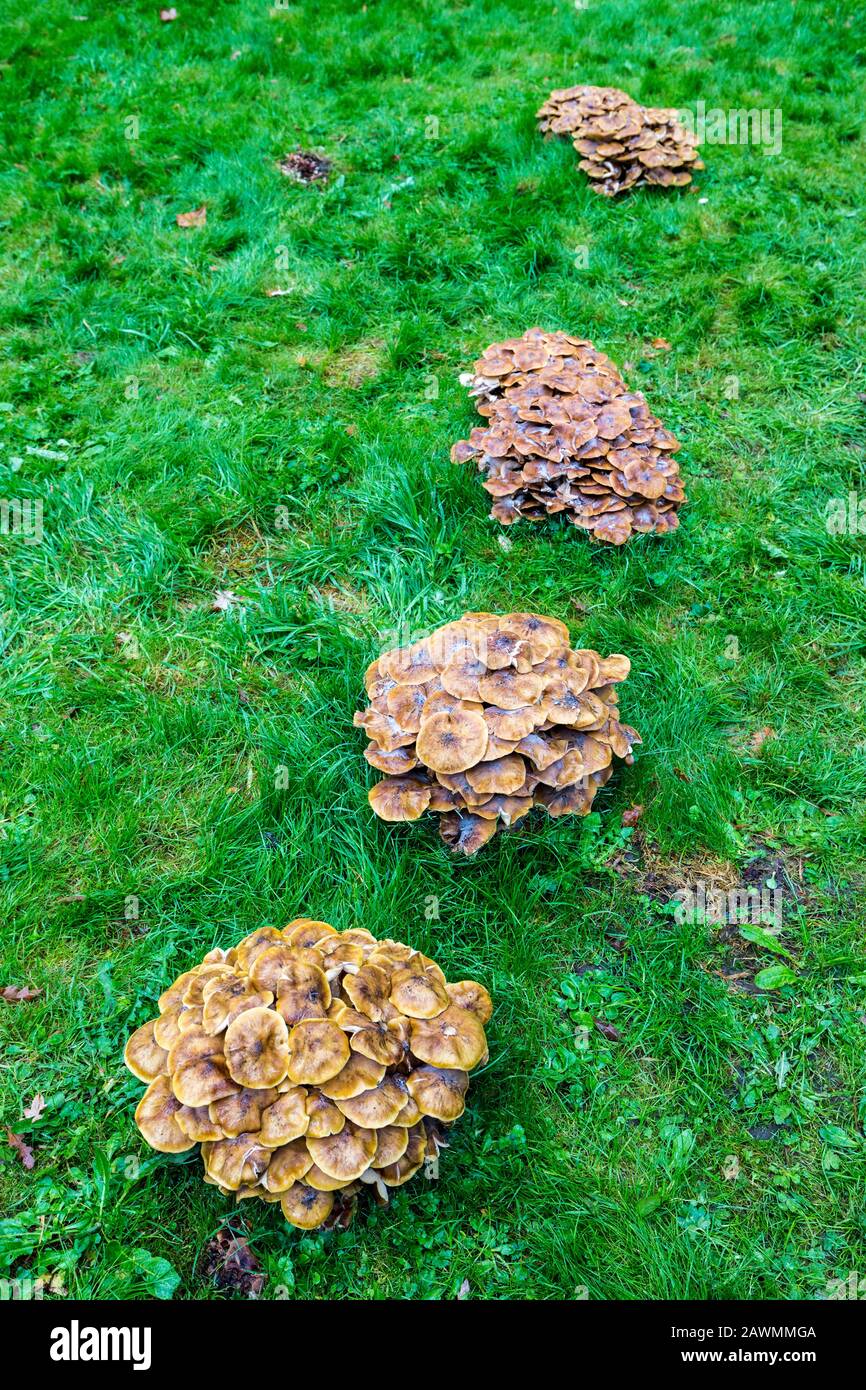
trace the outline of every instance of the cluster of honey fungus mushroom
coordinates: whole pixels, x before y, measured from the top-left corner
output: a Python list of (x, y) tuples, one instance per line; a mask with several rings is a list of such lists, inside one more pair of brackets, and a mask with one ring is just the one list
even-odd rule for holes
[(128, 1040), (123, 1060), (147, 1088), (134, 1117), (149, 1146), (162, 1153), (181, 1153), (200, 1143), (206, 1181), (228, 1195), (280, 1203), (287, 1221), (302, 1229), (347, 1222), (360, 1182), (373, 1186), (380, 1200), (407, 1181), (444, 1145), (444, 1128), (463, 1113), (470, 1071), (488, 1057), (484, 1027), (493, 1009), (487, 990), (471, 980), (448, 983), (440, 967), (417, 950), (358, 928), (339, 932), (324, 922), (301, 917), (281, 930), (266, 925), (229, 950), (213, 949), (198, 966), (182, 974), (159, 998), (159, 1017), (140, 1026)]
[(586, 340), (533, 327), (518, 338), (491, 345), (463, 380), (487, 423), (453, 446), (450, 457), (458, 464), (474, 460), (494, 501), (490, 516), (506, 525), (523, 517), (535, 520), (559, 512), (596, 540), (622, 546), (634, 532), (666, 534), (678, 528), (678, 507), (686, 499), (674, 454), (681, 444), (652, 414), (642, 393), (630, 391), (612, 361)]
[(627, 677), (631, 662), (621, 654), (604, 657), (590, 649), (571, 649), (568, 629), (561, 621), (529, 613), (468, 613), (412, 645), (383, 653), (365, 673), (369, 707), (353, 716), (370, 740), (364, 757), (385, 776), (368, 793), (373, 811), (385, 821), (417, 820), (427, 809), (439, 813), (441, 836), (451, 848), (472, 855), (503, 826), (511, 826), (538, 804), (552, 816), (588, 814), (596, 791), (610, 779), (614, 755), (633, 763), (632, 745), (641, 741), (635, 730), (619, 721), (617, 684)]
[(643, 184), (665, 187), (681, 187), (691, 183), (692, 171), (705, 168), (696, 151), (697, 137), (682, 126), (675, 109), (643, 107), (620, 89), (580, 85), (554, 91), (537, 113), (541, 132), (571, 136), (576, 151), (582, 156), (578, 165), (587, 175), (595, 192), (611, 197)]

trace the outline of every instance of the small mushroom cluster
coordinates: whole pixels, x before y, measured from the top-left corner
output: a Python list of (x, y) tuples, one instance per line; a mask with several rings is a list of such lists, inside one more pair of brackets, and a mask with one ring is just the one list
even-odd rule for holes
[(576, 151), (582, 156), (578, 166), (587, 174), (596, 193), (611, 197), (643, 184), (665, 187), (681, 187), (691, 182), (692, 171), (705, 168), (695, 148), (698, 143), (696, 135), (683, 127), (675, 109), (644, 107), (616, 88), (579, 85), (554, 91), (537, 113), (541, 132), (571, 136)]
[(470, 431), (469, 439), (456, 442), (450, 453), (455, 464), (475, 460), (494, 502), (489, 515), (507, 526), (522, 517), (533, 519), (560, 512), (596, 540), (622, 545), (634, 532), (666, 534), (678, 528), (677, 509), (686, 498), (674, 454), (681, 444), (650, 411), (642, 392), (630, 392), (612, 361), (586, 340), (533, 327), (518, 338), (491, 345), (475, 364), (474, 372), (461, 377), (487, 424)]
[(266, 925), (231, 949), (209, 951), (201, 964), (181, 975), (159, 998), (159, 1017), (142, 1025), (129, 1037), (124, 1054), (125, 1065), (148, 1087), (135, 1112), (136, 1124), (150, 1146), (161, 1153), (181, 1153), (200, 1143), (206, 1181), (228, 1195), (280, 1203), (286, 1219), (301, 1230), (348, 1222), (359, 1183), (371, 1184), (382, 1202), (444, 1147), (444, 1128), (463, 1113), (470, 1071), (488, 1057), (484, 1028), (493, 1010), (488, 991), (474, 981), (447, 982), (439, 965), (410, 947), (359, 928), (339, 932), (325, 922), (300, 917), (281, 930)]
[(604, 658), (592, 650), (571, 649), (568, 628), (560, 621), (529, 613), (506, 614), (468, 613), (412, 645), (388, 651), (368, 668), (365, 683), (370, 705), (353, 717), (370, 739), (364, 757), (385, 776), (369, 793), (370, 804), (378, 817), (391, 822), (417, 820), (427, 809), (441, 814), (440, 835), (451, 848), (471, 856), (503, 826), (511, 826), (539, 804), (552, 816), (588, 814), (596, 791), (610, 779), (614, 754), (633, 763), (632, 745), (641, 741), (635, 730), (619, 721), (616, 685), (627, 677), (631, 662), (621, 654)]

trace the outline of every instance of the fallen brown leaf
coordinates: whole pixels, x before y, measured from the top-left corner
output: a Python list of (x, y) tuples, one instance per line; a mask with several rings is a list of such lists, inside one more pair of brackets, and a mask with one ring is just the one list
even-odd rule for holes
[(671, 351), (672, 347), (671, 343), (665, 339), (660, 337), (652, 339), (652, 347), (657, 350), (662, 351)]
[(221, 1230), (209, 1241), (202, 1255), (202, 1268), (205, 1275), (210, 1276), (217, 1287), (241, 1293), (247, 1297), (254, 1298), (259, 1296), (264, 1286), (264, 1276), (260, 1269), (260, 1264), (245, 1238), (233, 1236), (229, 1231)]
[(297, 182), (308, 184), (318, 181), (326, 181), (332, 166), (330, 160), (313, 152), (294, 150), (277, 163), (281, 173)]
[(206, 225), (207, 217), (207, 208), (205, 204), (200, 207), (187, 212), (177, 214), (175, 219), (178, 226), (182, 228), (189, 228), (202, 227)]
[(635, 804), (622, 813), (621, 824), (624, 827), (632, 827), (636, 826), (642, 815), (644, 810), (643, 804)]
[(19, 1002), (29, 1002), (39, 997), (43, 991), (38, 988), (34, 988), (26, 986), (21, 987), (7, 986), (0, 989), (0, 997), (6, 1002), (12, 1003)]
[(178, 15), (177, 9), (172, 7), (170, 8), (162, 8), (159, 12), (159, 17), (162, 22), (165, 23), (171, 22), (177, 19)]
[(613, 1041), (620, 1041), (622, 1036), (619, 1030), (612, 1024), (602, 1019), (596, 1018), (594, 1024), (598, 1032), (607, 1039)]
[(6, 1143), (17, 1152), (24, 1168), (29, 1171), (36, 1165), (32, 1150), (27, 1144), (21, 1135), (15, 1133), (7, 1126), (6, 1133)]

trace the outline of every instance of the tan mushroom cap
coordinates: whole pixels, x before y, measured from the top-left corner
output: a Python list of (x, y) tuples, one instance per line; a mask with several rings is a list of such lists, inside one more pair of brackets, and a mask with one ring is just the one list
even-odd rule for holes
[(295, 1182), (291, 1188), (282, 1195), (281, 1200), (283, 1215), (288, 1222), (299, 1229), (310, 1230), (320, 1227), (330, 1216), (334, 1203), (333, 1195), (319, 1192), (303, 1183)]
[(405, 1154), (409, 1141), (409, 1132), (407, 1128), (394, 1125), (389, 1125), (376, 1130), (377, 1145), (376, 1152), (371, 1162), (371, 1168), (377, 1169), (395, 1164)]
[(223, 963), (212, 963), (207, 965), (203, 964), (190, 973), (193, 977), (182, 994), (182, 1003), (188, 1008), (201, 1007), (205, 997), (204, 992), (209, 986), (218, 983), (221, 979), (234, 978), (234, 972), (231, 967)]
[(243, 1133), (257, 1133), (261, 1129), (263, 1112), (278, 1100), (278, 1092), (272, 1088), (258, 1090), (244, 1089), (229, 1097), (223, 1098), (210, 1104), (209, 1115), (212, 1121), (218, 1125), (221, 1131), (220, 1137), (235, 1137)]
[(176, 1114), (177, 1124), (186, 1135), (195, 1142), (205, 1142), (218, 1140), (223, 1137), (222, 1128), (210, 1118), (210, 1106), (204, 1106), (193, 1108), (181, 1105)]
[(352, 1051), (340, 1072), (326, 1082), (322, 1083), (320, 1088), (323, 1096), (334, 1101), (350, 1099), (379, 1084), (385, 1074), (385, 1066), (358, 1051)]
[(379, 1064), (386, 1066), (395, 1066), (402, 1060), (405, 1050), (405, 1044), (398, 1032), (389, 1025), (371, 1022), (368, 1027), (360, 1029), (350, 1035), (350, 1047), (353, 1052), (358, 1053)]
[(313, 1162), (305, 1175), (304, 1181), (307, 1185), (320, 1192), (330, 1193), (345, 1188), (347, 1184), (341, 1179), (332, 1178), (321, 1169)]
[(334, 1102), (344, 1115), (355, 1124), (373, 1130), (392, 1124), (403, 1109), (406, 1099), (406, 1084), (403, 1079), (393, 1075), (387, 1076), (375, 1087), (367, 1090), (353, 1098), (338, 1099)]
[(233, 1079), (241, 1085), (255, 1089), (277, 1086), (287, 1076), (289, 1055), (289, 1033), (285, 1022), (281, 1016), (270, 1008), (246, 1010), (232, 1021), (225, 1033), (225, 1055), (229, 1073)]
[(306, 1132), (308, 1138), (323, 1138), (339, 1132), (345, 1125), (345, 1118), (332, 1101), (326, 1097), (318, 1090), (312, 1090), (307, 1093), (306, 1108), (309, 1119), (309, 1125)]
[(265, 926), (251, 933), (240, 942), (236, 948), (238, 966), (243, 972), (248, 973), (252, 966), (258, 954), (275, 944), (281, 943), (284, 939), (280, 930), (271, 926)]
[(280, 1194), (288, 1191), (292, 1184), (301, 1180), (312, 1166), (312, 1160), (303, 1137), (289, 1142), (273, 1150), (270, 1161), (264, 1176), (265, 1189), (271, 1194)]
[(154, 1034), (155, 1020), (151, 1020), (137, 1028), (127, 1041), (123, 1054), (125, 1065), (139, 1080), (149, 1083), (163, 1075), (167, 1075), (167, 1066), (168, 1052), (155, 1041)]
[(280, 1095), (263, 1111), (259, 1132), (260, 1141), (269, 1147), (278, 1147), (289, 1143), (303, 1136), (308, 1132), (310, 1124), (310, 1116), (307, 1109), (307, 1091), (301, 1087), (291, 1087)]
[(442, 816), (440, 823), (440, 835), (449, 847), (466, 855), (474, 855), (496, 832), (496, 820), (488, 820), (476, 815), (461, 815), (450, 813)]
[(237, 1015), (249, 1008), (266, 1007), (273, 1002), (273, 994), (268, 991), (260, 991), (252, 989), (246, 976), (233, 976), (209, 982), (205, 987), (201, 1023), (205, 1032), (214, 1035), (224, 1031)]
[(378, 817), (387, 822), (394, 823), (417, 820), (428, 808), (431, 796), (431, 786), (410, 776), (403, 777), (387, 777), (373, 786), (368, 793), (368, 801)]
[(454, 1122), (465, 1110), (465, 1096), (469, 1083), (468, 1074), (462, 1070), (424, 1066), (416, 1069), (407, 1077), (406, 1084), (422, 1115), (430, 1116), (446, 1123)]
[(296, 918), (287, 924), (282, 933), (283, 938), (293, 947), (304, 948), (314, 946), (327, 937), (337, 935), (335, 929), (326, 922), (308, 918)]
[(447, 983), (446, 989), (452, 1004), (475, 1014), (483, 1026), (492, 1017), (493, 1005), (489, 992), (480, 983), (470, 980)]
[(407, 1148), (403, 1156), (395, 1163), (378, 1170), (382, 1179), (387, 1186), (395, 1187), (403, 1185), (420, 1169), (426, 1156), (427, 1146), (426, 1130), (423, 1124), (417, 1124), (408, 1130)]
[(411, 1050), (419, 1060), (434, 1066), (469, 1071), (480, 1062), (486, 1051), (486, 1038), (482, 1024), (474, 1014), (453, 1004), (434, 1019), (412, 1021), (410, 1036)]
[(201, 1151), (207, 1175), (223, 1187), (235, 1192), (243, 1185), (256, 1184), (269, 1166), (271, 1151), (260, 1144), (257, 1134), (242, 1134), (235, 1137), (223, 1139), (215, 1143), (203, 1143)]
[(513, 711), (533, 705), (542, 693), (542, 678), (532, 671), (521, 673), (509, 667), (504, 669), (490, 672), (479, 680), (479, 691), (483, 700), (488, 704), (504, 710)]
[(174, 1003), (162, 1012), (158, 1018), (153, 1021), (154, 1039), (157, 1045), (168, 1052), (181, 1035), (178, 1023), (180, 1017), (184, 1010), (180, 1003)]
[(175, 1096), (182, 1104), (195, 1108), (234, 1094), (240, 1086), (231, 1078), (222, 1048), (222, 1040), (199, 1032), (190, 1032), (181, 1035), (169, 1051), (167, 1064), (171, 1077), (171, 1086)]
[(437, 772), (452, 773), (462, 772), (480, 761), (486, 749), (489, 735), (487, 726), (481, 714), (456, 710), (450, 713), (441, 712), (424, 721), (416, 740), (416, 751), (418, 756), (427, 767)]
[(390, 973), (382, 967), (366, 962), (360, 971), (345, 978), (342, 985), (343, 992), (357, 1011), (375, 1022), (381, 1021), (385, 1016), (390, 996)]
[(376, 1152), (377, 1142), (373, 1129), (358, 1126), (348, 1121), (343, 1129), (337, 1134), (320, 1139), (307, 1139), (307, 1147), (316, 1165), (329, 1177), (347, 1183), (358, 1178), (369, 1165)]
[(403, 1014), (411, 1018), (430, 1019), (440, 1013), (448, 1006), (449, 998), (444, 986), (438, 977), (431, 971), (417, 972), (408, 966), (395, 971), (392, 975), (390, 1001)]
[(288, 1075), (297, 1085), (322, 1085), (340, 1072), (349, 1059), (350, 1051), (347, 1036), (335, 1023), (328, 1019), (303, 1021), (294, 1026), (288, 1038), (289, 1055), (288, 1066)]
[(173, 1094), (168, 1076), (161, 1076), (149, 1085), (135, 1111), (135, 1122), (150, 1147), (162, 1153), (181, 1153), (193, 1148), (196, 1141), (190, 1138), (181, 1128), (177, 1120), (180, 1103)]
[(397, 776), (410, 772), (418, 766), (418, 761), (410, 747), (399, 747), (389, 751), (382, 749), (376, 742), (370, 742), (364, 752), (364, 756), (368, 763), (380, 771), (392, 776)]
[(515, 753), (498, 759), (482, 762), (466, 772), (467, 780), (475, 791), (486, 794), (501, 794), (510, 795), (518, 791), (523, 786), (526, 779), (526, 765), (522, 757)]
[(409, 1128), (419, 1123), (422, 1118), (421, 1113), (415, 1101), (409, 1093), (407, 1088), (405, 1104), (400, 1112), (394, 1119), (393, 1124), (398, 1127)]

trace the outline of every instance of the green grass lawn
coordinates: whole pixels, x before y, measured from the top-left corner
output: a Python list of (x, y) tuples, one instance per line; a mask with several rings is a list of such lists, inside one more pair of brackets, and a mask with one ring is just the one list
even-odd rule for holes
[[(2, 29), (0, 495), (44, 503), (42, 542), (1, 536), (0, 984), (42, 990), (35, 1002), (0, 1003), (1, 1122), (33, 1148), (32, 1170), (5, 1143), (0, 1153), (0, 1273), (59, 1278), (74, 1296), (222, 1298), (199, 1265), (204, 1245), (223, 1226), (247, 1237), (267, 1277), (265, 1296), (309, 1298), (826, 1298), (828, 1281), (866, 1270), (864, 874), (864, 536), (827, 533), (827, 504), (863, 488), (864, 34), (855, 4), (681, 0), (524, 4), (516, 0), (316, 0), (179, 0), (176, 23), (159, 23), (157, 0), (110, 6), (52, 0), (26, 8), (5, 3)], [(264, 1204), (231, 1205), (200, 1181), (199, 1159), (151, 1154), (131, 1121), (142, 1088), (122, 1067), (121, 1046), (168, 982), (211, 947), (299, 913), (404, 939), (494, 993), (491, 1051), (434, 1184), (418, 1177), (380, 1211), (364, 1198), (350, 1233), (302, 1237)], [(352, 727), (366, 665), (385, 647), (469, 610), (536, 610), (567, 620), (575, 643), (632, 657), (621, 709), (645, 740), (634, 768), (621, 767), (585, 821), (533, 816), (468, 861), (448, 857), (433, 818), (387, 827), (369, 812), (363, 736)], [(458, 377), (489, 343), (537, 324), (593, 338), (685, 444), (679, 458), (690, 500), (677, 535), (603, 549), (563, 522), (498, 528), (474, 473), (447, 460), (476, 417)], [(553, 86), (616, 84), (648, 104), (782, 110), (783, 151), (708, 145), (705, 170), (682, 195), (642, 190), (615, 204), (592, 194), (567, 141), (542, 141), (533, 114)], [(752, 940), (709, 920), (678, 922), (667, 900), (678, 887), (709, 881), (775, 887), (784, 900), (781, 936)], [(276, 165), (297, 144), (334, 161), (326, 187), (293, 184)], [(754, 975), (785, 962), (789, 983), (764, 991)], [(174, 216), (204, 205), (206, 227), (182, 231)], [(636, 831), (620, 827), (623, 810), (645, 807)], [(226, 613), (211, 608), (218, 590), (238, 596)]]

